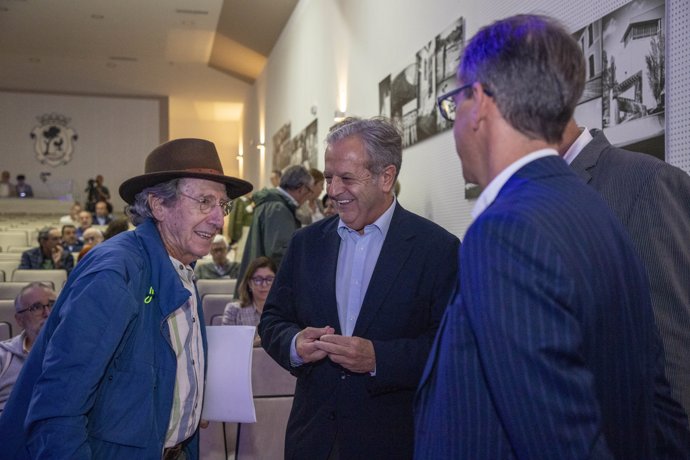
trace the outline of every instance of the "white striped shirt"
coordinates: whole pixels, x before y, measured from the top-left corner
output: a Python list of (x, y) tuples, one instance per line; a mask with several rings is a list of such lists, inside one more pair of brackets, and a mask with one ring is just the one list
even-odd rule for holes
[(203, 345), (196, 298), (196, 289), (193, 283), (194, 273), (192, 268), (183, 264), (171, 256), (170, 258), (184, 286), (192, 294), (187, 302), (167, 317), (172, 346), (177, 358), (177, 365), (173, 404), (166, 438), (165, 447), (172, 447), (192, 436), (198, 426), (201, 414), (204, 388), (204, 362)]

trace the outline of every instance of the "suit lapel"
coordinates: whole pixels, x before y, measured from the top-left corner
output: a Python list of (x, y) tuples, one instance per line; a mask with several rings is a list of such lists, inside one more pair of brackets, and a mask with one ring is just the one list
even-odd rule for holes
[(570, 165), (572, 169), (585, 183), (589, 183), (592, 179), (591, 171), (597, 164), (601, 155), (602, 151), (610, 145), (601, 131), (595, 130), (591, 130), (593, 139), (583, 148)]
[(411, 242), (416, 236), (413, 229), (407, 225), (407, 212), (397, 203), (388, 232), (379, 256), (368, 288), (353, 332), (354, 336), (363, 336), (372, 322), (381, 306), (394, 286), (399, 274), (402, 270), (411, 252), (413, 246)]

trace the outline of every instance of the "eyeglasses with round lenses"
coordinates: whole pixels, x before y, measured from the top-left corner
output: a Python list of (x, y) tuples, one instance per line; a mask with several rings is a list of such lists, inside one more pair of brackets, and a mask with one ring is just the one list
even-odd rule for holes
[(47, 304), (43, 304), (39, 302), (37, 302), (24, 309), (16, 311), (17, 314), (28, 312), (35, 315), (39, 315), (43, 313), (44, 309), (49, 308), (47, 309), (52, 309), (55, 302), (54, 300), (49, 300)]
[(228, 200), (222, 200), (219, 202), (215, 197), (211, 196), (205, 196), (201, 198), (196, 198), (186, 194), (180, 192), (180, 196), (181, 195), (198, 203), (200, 211), (205, 214), (210, 213), (215, 206), (219, 206), (222, 211), (224, 216), (228, 216), (232, 210), (233, 202)]
[[(469, 83), (461, 86), (441, 96), (437, 100), (439, 111), (443, 118), (451, 122), (455, 121), (455, 115), (457, 106), (456, 95), (465, 91), (472, 87), (473, 83)], [(483, 89), (483, 91), (488, 97), (493, 97), (493, 93), (489, 90)]]
[(265, 277), (267, 278), (259, 277), (253, 277), (249, 280), (256, 286), (271, 286), (275, 278), (273, 277)]

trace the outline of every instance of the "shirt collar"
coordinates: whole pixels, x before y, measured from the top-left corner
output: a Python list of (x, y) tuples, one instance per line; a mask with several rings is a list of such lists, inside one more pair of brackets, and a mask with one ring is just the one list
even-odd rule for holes
[(501, 171), (487, 186), (482, 192), (478, 198), (472, 211), (472, 217), (475, 219), (489, 207), (493, 202), (502, 188), (509, 179), (514, 174), (522, 167), (531, 162), (546, 156), (558, 155), (555, 149), (550, 148), (546, 148), (531, 153), (522, 157)]
[(299, 207), (299, 203), (285, 190), (280, 187), (276, 187), (276, 190), (284, 196), (294, 205), (298, 207)]
[[(394, 194), (393, 196), (393, 201), (387, 210), (374, 222), (364, 227), (364, 232), (365, 234), (374, 230), (377, 229), (384, 238), (387, 234), (394, 211), (397, 200)], [(353, 233), (358, 233), (357, 231), (350, 228), (339, 218), (338, 228), (337, 230), (342, 240), (345, 239), (348, 234)]]
[(581, 127), (581, 133), (569, 148), (563, 156), (563, 159), (570, 165), (572, 162), (578, 155), (581, 151), (593, 138), (590, 132), (586, 127), (584, 128)]
[(181, 262), (172, 256), (168, 256), (175, 270), (178, 274), (183, 282), (186, 281), (193, 282), (194, 276), (194, 271), (190, 265), (185, 265)]

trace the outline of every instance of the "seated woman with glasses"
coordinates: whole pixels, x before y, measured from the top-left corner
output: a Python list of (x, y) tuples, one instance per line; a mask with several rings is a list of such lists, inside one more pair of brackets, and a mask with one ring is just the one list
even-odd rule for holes
[[(238, 325), (257, 326), (267, 297), (274, 279), (277, 269), (274, 262), (270, 258), (261, 256), (255, 259), (250, 263), (245, 274), (240, 283), (239, 290), (239, 301), (228, 303), (224, 311), (222, 322), (223, 325)], [(260, 339), (257, 333), (254, 339), (254, 347), (260, 346)]]

